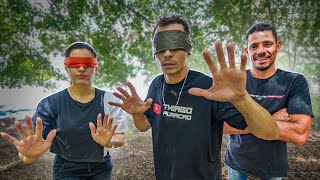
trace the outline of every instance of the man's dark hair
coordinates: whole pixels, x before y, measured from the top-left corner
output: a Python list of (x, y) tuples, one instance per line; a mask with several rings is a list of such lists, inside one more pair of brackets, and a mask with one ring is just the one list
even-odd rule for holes
[(248, 41), (249, 34), (250, 35), (254, 33), (254, 32), (258, 32), (267, 31), (271, 30), (274, 38), (275, 38), (275, 39), (277, 43), (277, 33), (274, 27), (270, 24), (262, 22), (259, 22), (255, 24), (247, 31), (246, 38), (247, 43)]
[(182, 15), (178, 14), (164, 14), (159, 16), (156, 23), (155, 24), (152, 35), (152, 39), (154, 37), (157, 27), (161, 27), (166, 26), (172, 24), (176, 24), (174, 23), (180, 24), (184, 26), (184, 31), (188, 33), (190, 33), (190, 28), (186, 17)]
[(77, 49), (87, 49), (91, 51), (94, 56), (94, 58), (97, 58), (98, 56), (96, 52), (92, 46), (87, 43), (83, 42), (75, 42), (73, 43), (66, 48), (65, 52), (64, 56), (65, 54), (65, 57), (69, 57), (72, 50)]

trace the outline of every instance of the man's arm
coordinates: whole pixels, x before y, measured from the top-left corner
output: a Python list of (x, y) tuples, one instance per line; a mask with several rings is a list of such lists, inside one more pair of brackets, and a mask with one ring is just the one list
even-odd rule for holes
[(224, 123), (224, 128), (223, 130), (224, 134), (246, 134), (251, 133), (246, 130), (242, 130), (234, 128), (229, 125), (225, 122)]
[[(262, 139), (269, 140), (274, 140), (277, 138), (274, 133), (278, 131), (279, 134), (279, 128), (272, 117), (267, 110), (257, 103), (248, 95), (248, 99), (244, 101), (249, 101), (247, 102), (231, 102), (242, 115), (245, 120), (247, 124), (247, 128), (244, 130), (240, 130), (232, 127), (225, 122), (224, 123), (224, 133), (229, 134), (246, 134), (251, 133), (257, 137)], [(262, 129), (266, 127), (270, 127), (269, 131), (268, 131)], [(270, 128), (275, 128), (273, 129)]]
[[(296, 145), (301, 146), (305, 145), (311, 128), (311, 124), (313, 115), (311, 106), (311, 102), (308, 85), (307, 81), (303, 76), (299, 76), (295, 81), (293, 85), (290, 89), (290, 93), (288, 97), (289, 98), (287, 103), (288, 105), (287, 109), (285, 109), (281, 116), (285, 116), (285, 118), (279, 118), (275, 120), (280, 128), (280, 135), (279, 140), (280, 140), (296, 144)], [(290, 112), (290, 114), (287, 113)]]
[[(217, 56), (220, 66), (220, 71), (216, 66), (211, 58), (210, 54), (206, 51), (203, 52), (203, 56), (212, 74), (213, 80), (213, 85), (207, 90), (196, 88), (191, 88), (189, 91), (190, 94), (198, 96), (202, 96), (208, 99), (213, 100), (224, 102), (231, 102), (242, 115), (247, 123), (247, 130), (256, 136), (263, 139), (267, 140), (271, 140), (278, 139), (279, 135), (279, 128), (277, 124), (273, 119), (269, 112), (257, 103), (251, 98), (246, 90), (246, 63), (247, 57), (244, 55), (241, 56), (241, 63), (240, 70), (237, 69), (235, 65), (234, 50), (232, 45), (230, 43), (227, 47), (228, 56), (229, 62), (229, 67), (225, 60), (222, 46), (221, 42), (216, 42), (215, 47)], [(264, 118), (264, 121), (259, 120)]]
[(121, 108), (132, 116), (136, 127), (139, 131), (144, 132), (150, 129), (150, 124), (147, 117), (143, 113), (148, 110), (151, 106), (152, 102), (152, 99), (150, 98), (145, 102), (141, 100), (136, 91), (133, 85), (129, 82), (127, 82), (127, 86), (128, 86), (131, 92), (131, 94), (130, 94), (124, 89), (120, 87), (116, 87), (116, 89), (121, 93), (115, 92), (113, 93), (115, 96), (122, 100), (122, 103), (118, 102), (111, 101), (107, 102), (111, 105), (116, 106)]
[(134, 123), (136, 127), (139, 131), (144, 132), (150, 129), (150, 124), (148, 118), (143, 114), (138, 114), (136, 115), (132, 115), (134, 122)]
[[(304, 146), (307, 141), (308, 136), (311, 128), (311, 124), (312, 120), (311, 116), (302, 114), (293, 114), (289, 115), (286, 110), (286, 108), (283, 108), (273, 114), (272, 115), (277, 124), (278, 124), (280, 132), (278, 141), (279, 140), (287, 142), (293, 143), (299, 146)], [(224, 133), (227, 134), (246, 134), (251, 133), (246, 130), (241, 130), (234, 128), (230, 126), (225, 122), (224, 125)]]
[[(281, 109), (276, 112), (272, 114), (273, 119), (276, 121), (288, 121), (289, 119), (289, 115), (286, 109), (287, 108), (283, 108)], [(227, 124), (229, 123), (224, 122), (224, 128), (223, 132), (226, 134), (247, 134), (251, 133), (246, 130), (242, 130), (234, 128), (229, 125)]]
[(309, 133), (311, 128), (311, 124), (312, 120), (311, 116), (302, 114), (291, 114), (290, 116), (289, 114), (290, 120), (288, 121), (284, 121), (278, 120), (276, 121), (280, 129), (280, 133), (279, 140), (287, 142), (293, 143), (299, 146), (304, 146), (307, 141)]
[[(251, 133), (255, 135), (256, 137), (267, 140), (273, 140), (278, 139), (279, 135), (279, 128), (277, 124), (274, 120), (270, 113), (260, 105), (257, 103), (246, 93), (246, 95), (242, 97), (232, 101), (231, 102), (242, 115), (244, 118), (247, 124), (247, 126), (246, 130)], [(263, 121), (260, 120), (263, 119)]]

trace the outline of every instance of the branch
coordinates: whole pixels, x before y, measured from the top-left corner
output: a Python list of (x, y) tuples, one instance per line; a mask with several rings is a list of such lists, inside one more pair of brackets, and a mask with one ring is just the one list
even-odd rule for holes
[(64, 22), (64, 24), (63, 28), (66, 28), (64, 29), (58, 28), (57, 27), (58, 31), (62, 32), (66, 31), (65, 32), (71, 31), (73, 32), (73, 36), (77, 37), (79, 41), (81, 38), (77, 33), (73, 31), (71, 27), (72, 27), (72, 23), (68, 21), (65, 21), (65, 16), (61, 14), (61, 11), (59, 7), (57, 7), (57, 5), (53, 3), (48, 0), (47, 1), (47, 2), (49, 5), (49, 7), (51, 7), (55, 10), (53, 11), (58, 13), (53, 15), (56, 15), (58, 21), (63, 22)]
[(146, 17), (139, 13), (140, 12), (135, 11), (129, 7), (122, 1), (115, 1), (119, 4), (117, 5), (120, 5), (129, 10), (135, 14), (140, 17), (144, 20), (147, 21), (147, 22), (152, 24), (153, 23), (146, 18)]
[(2, 173), (11, 169), (23, 163), (22, 162), (21, 160), (17, 160), (17, 161), (12, 162), (8, 164), (1, 166), (0, 167), (0, 173)]
[[(278, 1), (272, 0), (270, 1), (278, 7), (276, 8), (281, 8), (280, 5), (280, 3), (276, 2)], [(291, 3), (289, 2), (284, 2), (283, 6), (281, 7), (285, 7), (289, 5)]]
[(222, 30), (218, 30), (214, 31), (210, 31), (203, 36), (206, 37), (212, 34), (216, 34), (214, 35), (221, 33), (227, 33), (232, 32), (230, 30), (220, 31)]

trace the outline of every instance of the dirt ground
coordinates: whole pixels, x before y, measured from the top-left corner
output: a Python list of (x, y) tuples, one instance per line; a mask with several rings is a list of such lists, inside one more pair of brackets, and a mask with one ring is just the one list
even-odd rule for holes
[[(111, 152), (113, 159), (114, 167), (113, 180), (150, 180), (154, 179), (151, 132), (141, 133), (133, 130), (128, 136), (125, 146), (117, 149), (112, 149)], [(292, 144), (288, 143), (289, 169), (289, 176), (284, 180), (299, 180), (303, 179), (308, 180), (320, 180), (320, 131), (313, 128), (309, 136), (307, 144), (303, 147), (299, 147)], [(4, 172), (0, 173), (0, 180), (47, 180), (51, 179), (51, 165), (53, 154), (46, 152), (38, 161), (38, 162), (32, 165), (28, 165), (20, 164)], [(13, 146), (2, 143), (0, 147), (0, 169), (11, 162), (14, 162), (18, 160), (16, 151)], [(224, 136), (222, 151), (223, 157), (224, 155), (227, 141), (227, 136)], [(227, 179), (226, 174), (223, 170), (224, 179)]]

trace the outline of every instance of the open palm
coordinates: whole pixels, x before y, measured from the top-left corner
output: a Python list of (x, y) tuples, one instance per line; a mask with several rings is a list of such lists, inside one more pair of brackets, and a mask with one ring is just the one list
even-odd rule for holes
[(101, 145), (102, 146), (106, 147), (110, 146), (108, 145), (111, 140), (114, 133), (117, 127), (117, 125), (114, 125), (112, 128), (113, 117), (110, 117), (109, 121), (108, 118), (108, 114), (106, 114), (102, 123), (102, 118), (100, 113), (97, 118), (97, 127), (91, 122), (90, 121), (89, 127), (91, 131), (91, 135), (95, 142)]
[(208, 51), (203, 51), (203, 56), (212, 74), (213, 84), (210, 88), (206, 90), (198, 88), (191, 88), (189, 91), (190, 94), (197, 96), (202, 96), (208, 99), (213, 100), (225, 102), (235, 100), (240, 97), (246, 94), (246, 62), (247, 58), (245, 55), (241, 55), (241, 63), (239, 71), (236, 67), (234, 55), (234, 49), (232, 44), (227, 45), (228, 58), (229, 62), (229, 68), (225, 60), (223, 52), (222, 45), (220, 41), (215, 43), (215, 47), (218, 60), (221, 68), (218, 70), (211, 57)]
[(16, 122), (15, 125), (21, 140), (20, 141), (13, 137), (5, 133), (1, 133), (2, 137), (9, 142), (15, 145), (16, 148), (19, 152), (21, 154), (27, 158), (32, 159), (37, 159), (38, 157), (49, 149), (56, 134), (56, 130), (51, 131), (48, 135), (46, 140), (45, 141), (42, 137), (42, 133), (43, 129), (42, 119), (38, 117), (36, 121), (36, 129), (34, 134), (34, 129), (31, 118), (27, 116), (25, 119), (26, 127), (26, 131), (22, 128), (22, 124), (20, 122)]
[(121, 93), (114, 92), (113, 94), (117, 97), (122, 100), (122, 103), (113, 102), (109, 102), (109, 104), (119, 107), (120, 107), (125, 111), (130, 114), (134, 116), (135, 114), (139, 114), (143, 113), (150, 108), (152, 101), (150, 98), (145, 102), (142, 100), (140, 98), (136, 92), (136, 91), (133, 85), (129, 82), (127, 82), (127, 86), (128, 86), (131, 92), (131, 95), (125, 90), (123, 88), (119, 87), (117, 87), (117, 90)]

